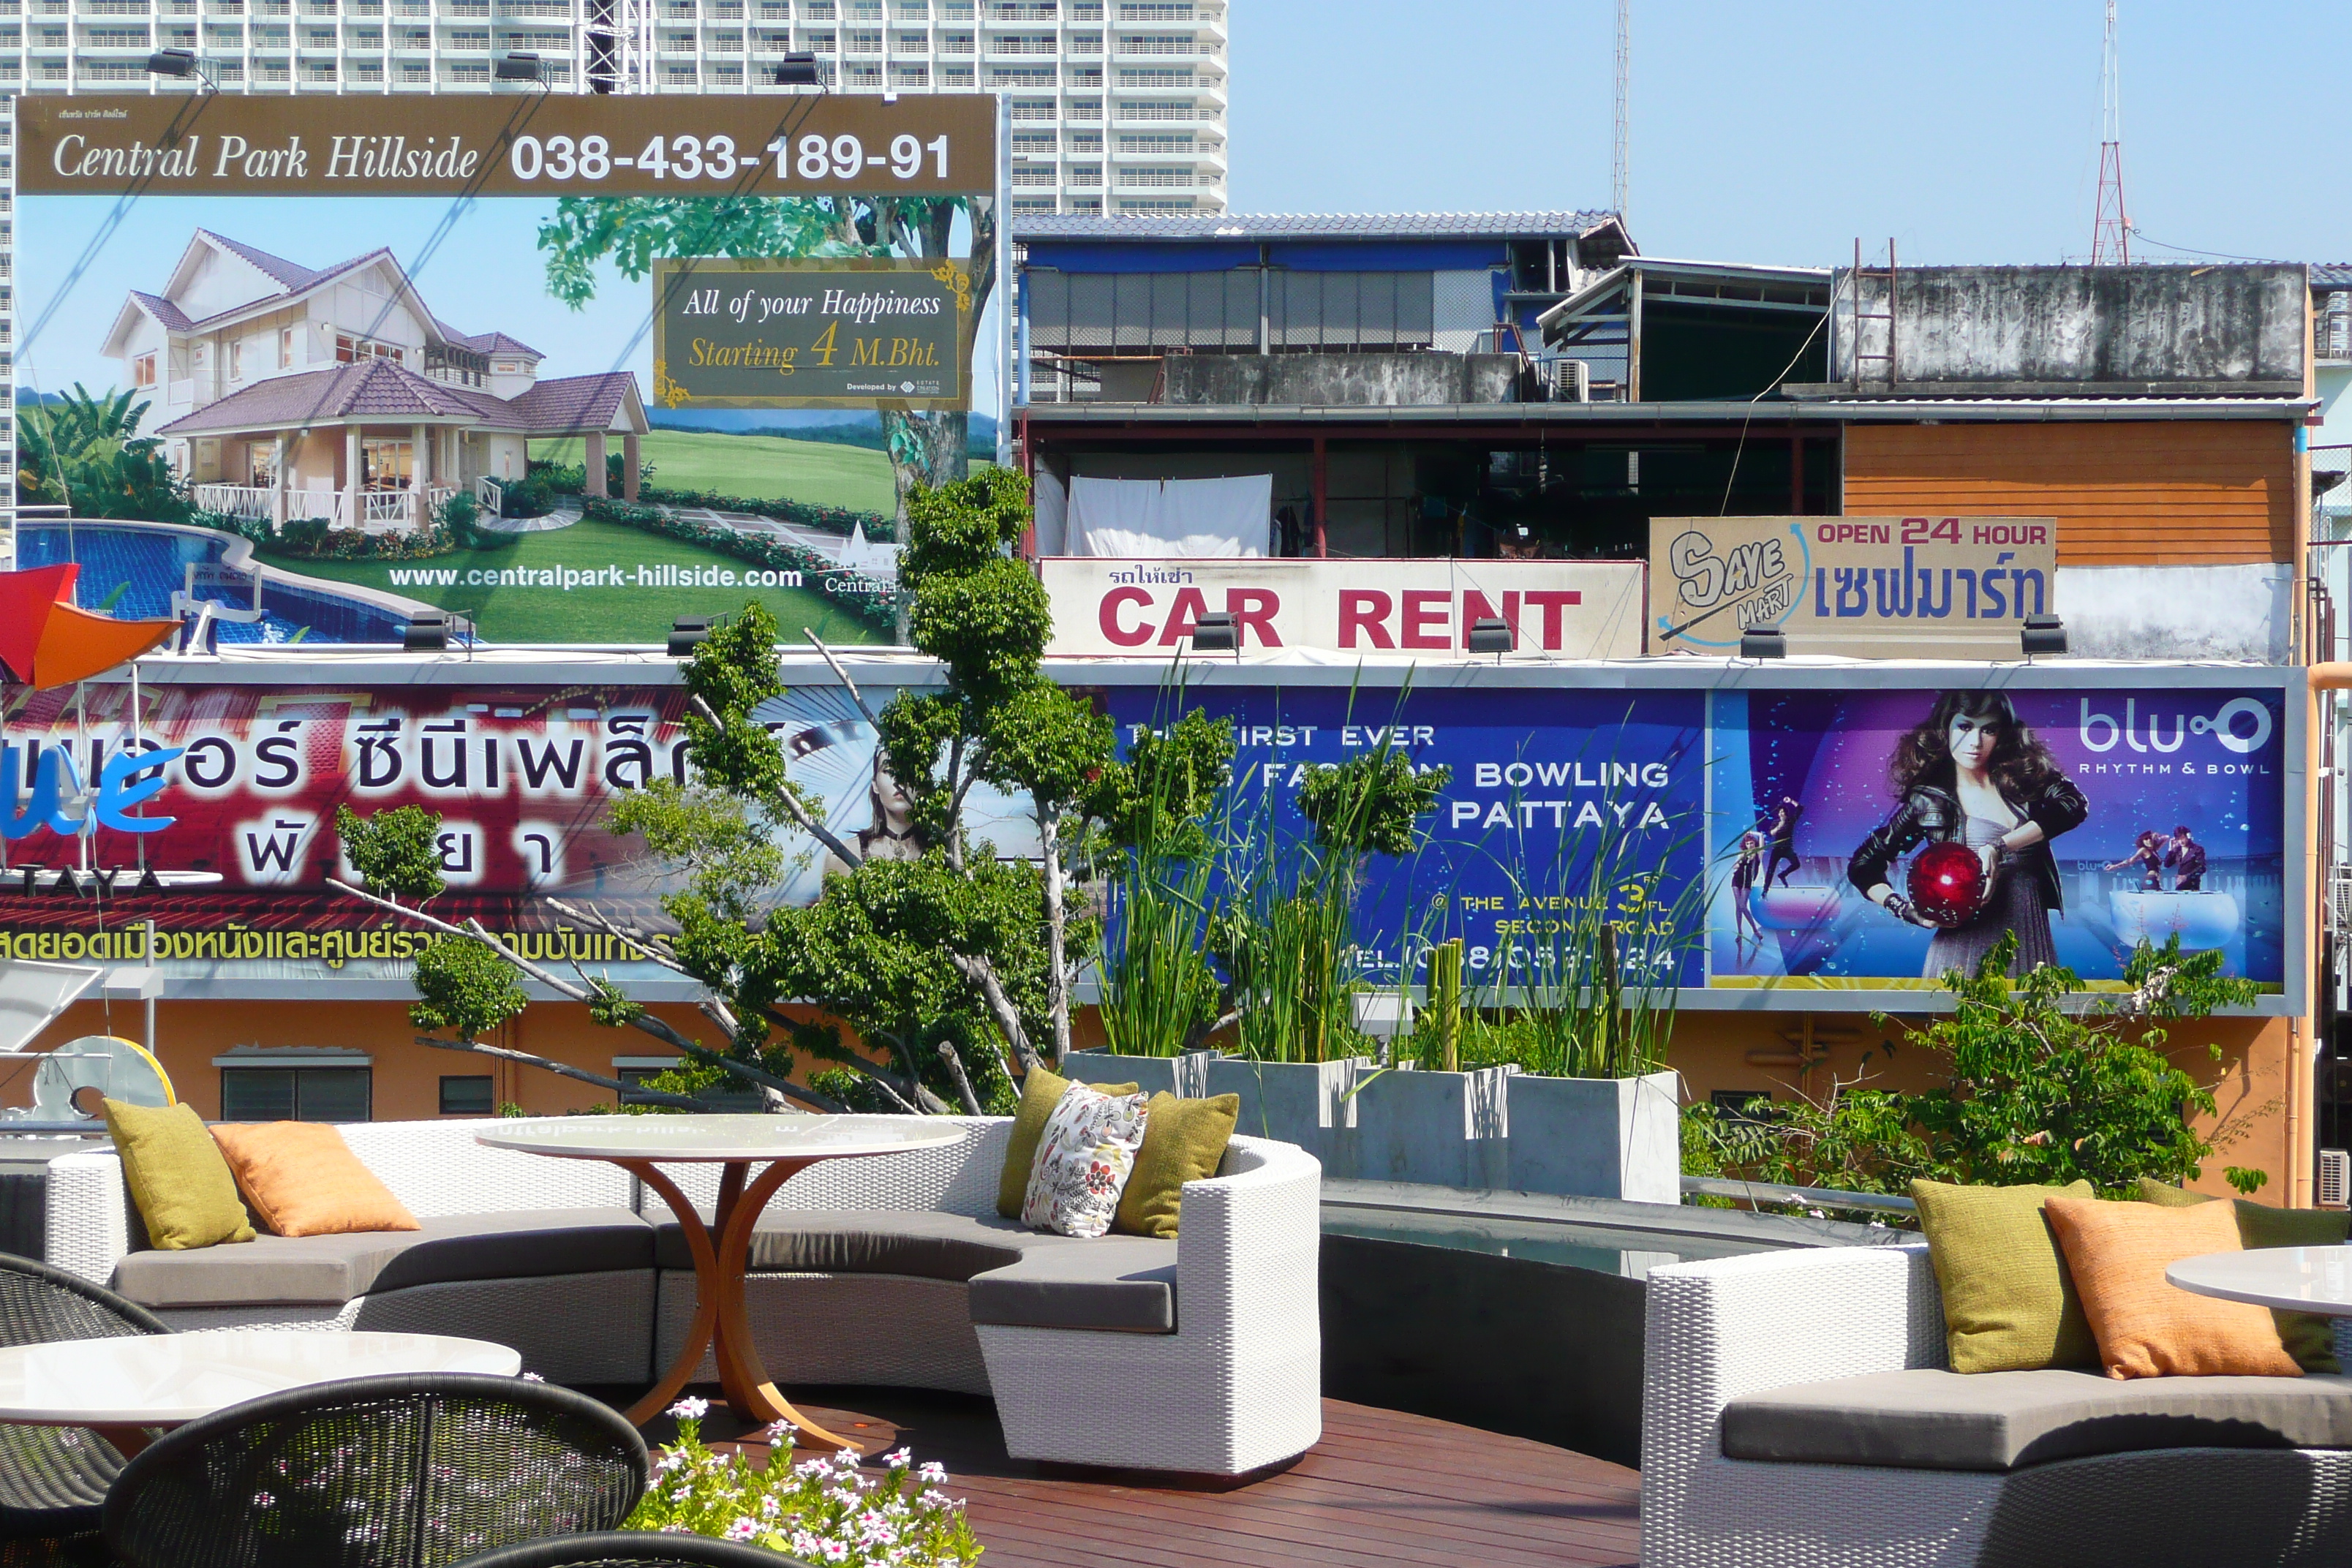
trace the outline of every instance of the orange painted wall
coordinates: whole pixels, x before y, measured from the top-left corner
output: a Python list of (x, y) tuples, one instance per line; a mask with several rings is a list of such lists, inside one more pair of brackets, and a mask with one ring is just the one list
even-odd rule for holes
[(2297, 549), (2297, 465), (2292, 424), (2252, 420), (2024, 424), (1849, 425), (1844, 435), (1844, 513), (1854, 516), (1920, 514), (2047, 515), (2058, 518), (2060, 565), (2214, 564), (2292, 561)]

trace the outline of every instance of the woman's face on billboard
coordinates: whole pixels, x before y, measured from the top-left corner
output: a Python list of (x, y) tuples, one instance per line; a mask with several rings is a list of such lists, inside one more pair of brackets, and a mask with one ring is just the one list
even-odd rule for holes
[(1990, 718), (1979, 718), (1959, 713), (1952, 718), (1947, 734), (1948, 747), (1956, 765), (1962, 770), (1976, 771), (1985, 766), (1997, 739), (1998, 721)]

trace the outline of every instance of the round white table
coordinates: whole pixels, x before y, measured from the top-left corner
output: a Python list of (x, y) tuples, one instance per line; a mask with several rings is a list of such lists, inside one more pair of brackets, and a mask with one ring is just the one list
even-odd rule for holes
[(2321, 1316), (2352, 1317), (2352, 1247), (2305, 1247), (2200, 1255), (2178, 1261), (2167, 1268), (2166, 1279), (2176, 1287), (2200, 1295)]
[[(856, 1450), (861, 1445), (826, 1431), (796, 1411), (769, 1378), (749, 1327), (744, 1284), (751, 1235), (761, 1212), (788, 1178), (822, 1160), (876, 1156), (945, 1145), (968, 1136), (965, 1129), (922, 1117), (742, 1114), (575, 1118), (490, 1128), (477, 1134), (481, 1144), (552, 1157), (609, 1161), (627, 1170), (662, 1197), (682, 1226), (697, 1277), (697, 1308), (679, 1356), (653, 1389), (626, 1413), (639, 1426), (665, 1410), (691, 1379), (706, 1348), (712, 1346), (727, 1403), (744, 1420), (763, 1424), (785, 1419), (799, 1428), (799, 1444)], [(697, 1208), (657, 1166), (669, 1163), (715, 1163), (723, 1165), (715, 1215), (707, 1225)], [(766, 1166), (755, 1179), (749, 1174), (754, 1163)]]
[(148, 1444), (144, 1428), (177, 1426), (256, 1397), (301, 1386), (385, 1373), (467, 1373), (513, 1376), (520, 1370), (520, 1353), (507, 1345), (462, 1338), (404, 1333), (221, 1330), (57, 1342), (0, 1349), (0, 1422), (97, 1429), (128, 1458)]

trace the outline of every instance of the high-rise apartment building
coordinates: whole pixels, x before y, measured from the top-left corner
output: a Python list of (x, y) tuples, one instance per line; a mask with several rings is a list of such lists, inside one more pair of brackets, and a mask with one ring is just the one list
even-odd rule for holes
[(831, 90), (854, 93), (994, 91), (1011, 100), (1013, 210), (1027, 214), (1222, 213), (1226, 206), (1227, 0), (0, 0), (0, 91), (191, 90), (193, 80), (152, 78), (145, 66), (152, 50), (189, 49), (222, 89), (356, 92), (491, 91), (493, 60), (512, 51), (537, 54), (550, 86), (576, 91), (603, 77), (619, 92), (786, 92), (774, 80), (787, 53), (810, 53)]

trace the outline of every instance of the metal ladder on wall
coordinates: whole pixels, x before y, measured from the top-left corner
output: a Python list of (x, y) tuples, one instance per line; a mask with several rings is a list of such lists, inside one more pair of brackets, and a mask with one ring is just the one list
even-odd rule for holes
[[(1859, 394), (1866, 380), (1864, 369), (1866, 361), (1884, 363), (1885, 386), (1891, 393), (1898, 379), (1896, 357), (1896, 257), (1895, 241), (1890, 236), (1887, 265), (1883, 268), (1864, 268), (1860, 238), (1856, 237), (1853, 279), (1853, 349), (1851, 387)], [(1885, 279), (1886, 310), (1879, 313), (1864, 313), (1863, 284), (1865, 279)], [(1885, 353), (1864, 353), (1864, 323), (1883, 321), (1887, 329)]]

